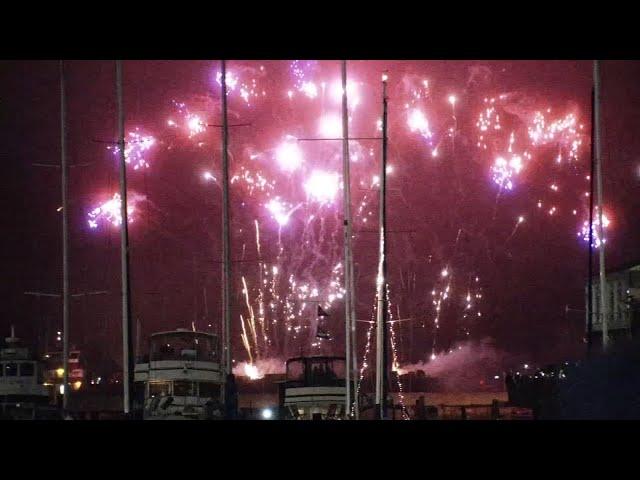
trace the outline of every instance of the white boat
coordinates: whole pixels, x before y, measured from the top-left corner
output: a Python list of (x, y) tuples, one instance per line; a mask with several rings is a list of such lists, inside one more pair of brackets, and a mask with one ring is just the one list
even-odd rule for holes
[(213, 334), (182, 329), (163, 332), (153, 334), (150, 339), (148, 355), (134, 366), (134, 396), (143, 410), (143, 418), (147, 420), (196, 419), (210, 419), (221, 418), (224, 412), (223, 401), (225, 378), (220, 365), (218, 337)]
[(289, 359), (286, 363), (286, 380), (281, 385), (281, 406), (286, 418), (310, 420), (337, 420), (345, 418), (346, 385), (345, 376), (345, 357), (313, 356)]
[(43, 371), (42, 365), (30, 355), (29, 349), (21, 346), (12, 326), (10, 337), (5, 338), (6, 346), (0, 350), (0, 400), (2, 417), (9, 419), (24, 419), (61, 418), (57, 413), (56, 409), (50, 405), (50, 393), (42, 381)]

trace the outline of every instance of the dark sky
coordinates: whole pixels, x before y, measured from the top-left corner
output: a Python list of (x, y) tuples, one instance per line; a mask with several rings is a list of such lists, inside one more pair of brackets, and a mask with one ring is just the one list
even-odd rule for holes
[[(390, 125), (389, 229), (402, 230), (389, 238), (391, 300), (401, 308), (401, 316), (420, 318), (399, 328), (401, 360), (425, 360), (433, 345), (431, 290), (438, 287), (439, 273), (446, 265), (454, 272), (453, 295), (458, 301), (468, 290), (470, 278), (479, 276), (482, 289), (481, 318), (465, 325), (456, 303), (443, 308), (437, 347), (445, 350), (468, 327), (471, 338), (494, 337), (499, 348), (547, 362), (582, 352), (583, 313), (564, 314), (565, 305), (582, 310), (588, 248), (575, 234), (586, 212), (580, 195), (588, 188), (591, 76), (590, 61), (408, 62), (394, 60), (350, 62), (350, 77), (360, 82), (358, 103), (353, 110), (352, 135), (375, 136), (380, 107), (379, 73), (389, 69)], [(219, 123), (218, 63), (213, 61), (126, 61), (124, 82), (127, 126), (153, 135), (158, 142), (148, 155), (150, 168), (129, 172), (130, 190), (145, 197), (131, 226), (133, 310), (146, 335), (157, 330), (195, 325), (205, 330), (219, 318), (220, 189), (202, 180), (202, 173), (219, 169), (219, 134), (215, 126), (192, 138), (166, 125), (169, 118), (180, 120), (172, 101), (184, 102), (209, 123)], [(248, 317), (240, 277), (246, 275), (253, 303), (259, 278), (253, 219), (260, 219), (263, 260), (271, 267), (278, 256), (277, 229), (263, 207), (269, 197), (303, 204), (280, 233), (284, 251), (280, 267), (328, 296), (328, 272), (341, 255), (340, 196), (329, 207), (309, 203), (297, 173), (284, 175), (274, 167), (274, 150), (287, 135), (316, 137), (318, 118), (340, 111), (329, 97), (310, 99), (297, 89), (290, 61), (230, 62), (229, 68), (240, 80), (229, 101), (231, 123), (251, 123), (231, 130), (232, 176), (244, 167), (278, 182), (272, 193), (252, 192), (241, 179), (232, 189), (233, 244), (235, 267), (234, 327), (235, 357), (245, 361), (239, 316)], [(20, 336), (42, 343), (62, 327), (60, 300), (25, 296), (24, 291), (59, 292), (61, 270), (59, 170), (32, 165), (59, 162), (58, 63), (51, 61), (1, 62), (1, 132), (5, 155), (2, 252), (6, 275), (2, 288), (2, 332), (15, 323)], [(71, 293), (106, 290), (111, 294), (72, 300), (72, 342), (85, 350), (111, 356), (120, 355), (119, 300), (119, 237), (117, 228), (102, 223), (96, 231), (87, 227), (87, 213), (119, 188), (116, 158), (105, 146), (115, 138), (114, 65), (106, 61), (71, 61), (67, 63), (69, 163), (90, 165), (71, 168)], [(603, 153), (606, 207), (612, 221), (606, 252), (608, 266), (637, 260), (640, 231), (634, 218), (640, 199), (640, 140), (635, 133), (640, 125), (640, 62), (606, 61), (602, 65)], [(495, 155), (478, 151), (476, 122), (485, 97), (496, 97), (509, 94), (502, 133), (489, 148), (504, 153), (507, 131), (526, 132), (524, 118), (512, 112), (552, 108), (553, 119), (575, 110), (585, 134), (578, 160), (554, 167), (554, 146), (538, 149), (510, 191), (499, 194), (489, 172)], [(358, 318), (369, 319), (373, 302), (376, 260), (377, 190), (370, 191), (371, 176), (378, 173), (379, 145), (365, 141), (351, 150), (370, 156), (353, 167), (354, 212), (362, 199), (373, 216), (367, 225), (356, 218), (355, 258), (358, 274)], [(291, 324), (310, 327), (293, 341), (280, 325), (271, 332), (271, 355), (290, 355), (313, 339), (314, 323), (308, 311)], [(304, 147), (307, 176), (314, 167), (340, 172), (339, 143), (309, 142)], [(308, 81), (331, 83), (339, 78), (339, 62), (304, 63)], [(415, 107), (425, 111), (435, 138), (428, 141), (407, 129), (406, 113)], [(323, 349), (341, 351), (343, 303), (332, 304), (330, 327), (334, 338)], [(446, 135), (452, 113), (446, 98), (451, 92), (457, 94), (455, 147)], [(410, 92), (423, 79), (429, 79), (430, 99), (415, 100)], [(536, 201), (544, 198), (545, 212), (554, 204), (560, 211), (554, 219), (536, 210)], [(245, 103), (240, 94), (241, 82), (250, 89), (256, 79), (255, 96)], [(439, 157), (433, 159), (429, 142), (442, 140)], [(527, 219), (508, 240), (519, 214)], [(561, 189), (555, 198), (548, 186), (558, 179)], [(363, 345), (365, 323), (358, 341)], [(406, 278), (418, 277), (412, 287)]]

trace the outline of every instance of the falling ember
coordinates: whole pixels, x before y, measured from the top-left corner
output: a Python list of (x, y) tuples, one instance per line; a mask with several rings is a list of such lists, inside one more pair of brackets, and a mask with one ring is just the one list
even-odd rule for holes
[(304, 185), (305, 190), (308, 196), (314, 200), (321, 203), (330, 203), (334, 200), (339, 188), (339, 174), (315, 170), (311, 175)]

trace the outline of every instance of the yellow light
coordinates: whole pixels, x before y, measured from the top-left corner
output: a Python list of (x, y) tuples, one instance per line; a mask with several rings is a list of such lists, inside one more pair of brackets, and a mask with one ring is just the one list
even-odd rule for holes
[(56, 374), (59, 378), (63, 377), (64, 373), (64, 369), (63, 368), (59, 368), (56, 370)]
[(79, 390), (81, 388), (82, 384), (82, 382), (81, 381), (77, 381), (72, 384), (74, 390)]

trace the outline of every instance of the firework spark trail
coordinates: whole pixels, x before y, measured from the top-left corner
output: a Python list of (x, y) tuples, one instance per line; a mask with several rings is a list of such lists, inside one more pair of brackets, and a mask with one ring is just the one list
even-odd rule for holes
[(268, 322), (265, 324), (265, 314), (266, 316), (264, 301), (264, 286), (267, 280), (263, 281), (263, 272), (264, 266), (261, 255), (260, 232), (259, 223), (257, 219), (254, 220), (256, 235), (256, 248), (259, 260), (258, 265), (259, 270), (258, 281), (258, 296), (257, 300), (258, 306), (258, 318), (263, 340), (263, 350), (267, 355), (270, 343), (268, 333)]
[[(360, 368), (359, 376), (356, 388), (356, 398), (359, 398), (362, 384), (364, 377), (365, 372), (369, 365), (368, 364), (372, 341), (372, 335), (375, 324), (376, 313), (378, 301), (377, 300), (377, 294), (375, 299), (374, 297), (374, 304), (372, 310), (371, 318), (369, 322), (369, 327), (367, 333), (365, 347), (362, 360), (360, 363), (361, 367)], [(353, 403), (352, 408), (352, 415), (354, 415), (354, 404)]]
[(247, 335), (243, 316), (240, 313), (240, 317), (242, 330), (241, 338), (246, 351), (249, 357), (250, 364), (253, 364), (253, 359), (250, 346)]
[(525, 221), (525, 217), (521, 215), (516, 219), (516, 221), (515, 225), (511, 233), (508, 237), (505, 242), (505, 245), (510, 241), (517, 231), (520, 225), (521, 224)]
[[(394, 326), (393, 315), (391, 306), (389, 285), (387, 283), (385, 293), (387, 297), (388, 320), (390, 335), (390, 341), (392, 353), (392, 360), (393, 370), (397, 372), (399, 367)], [(402, 415), (404, 420), (410, 420), (404, 401), (404, 389), (398, 373), (396, 377)]]
[(254, 343), (254, 347), (256, 351), (256, 356), (260, 355), (259, 354), (259, 348), (257, 338), (255, 323), (255, 317), (253, 308), (249, 299), (249, 292), (245, 278), (243, 274), (242, 278), (243, 288), (243, 294), (245, 298), (246, 305), (249, 313), (249, 321), (248, 321), (252, 338)]

